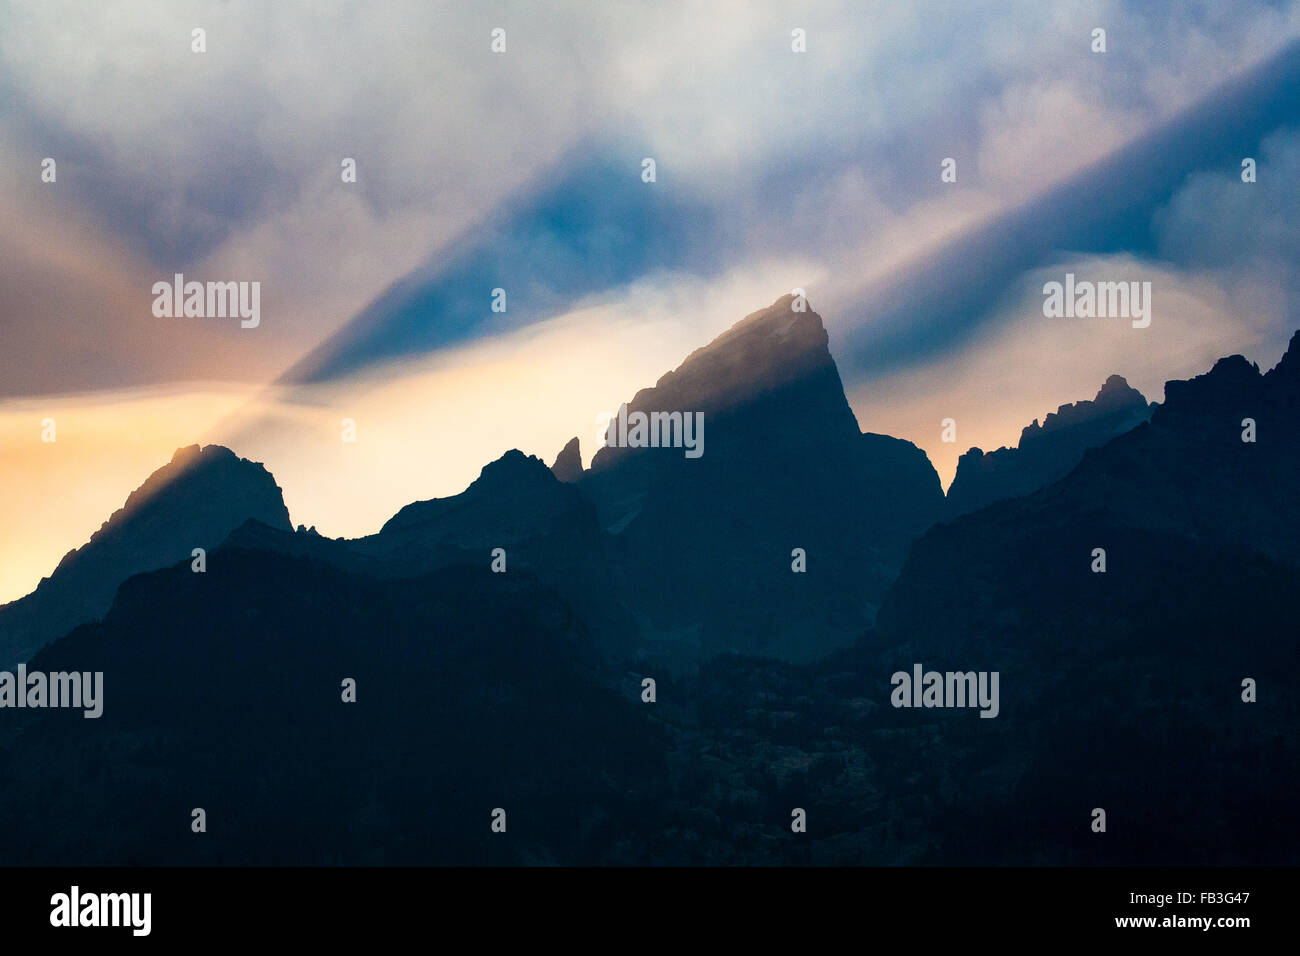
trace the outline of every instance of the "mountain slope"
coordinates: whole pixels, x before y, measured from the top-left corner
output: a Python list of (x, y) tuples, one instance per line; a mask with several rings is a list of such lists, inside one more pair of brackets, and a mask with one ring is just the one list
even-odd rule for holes
[[(872, 643), (882, 674), (920, 662), (935, 670), (995, 670), (1001, 672), (1002, 712), (995, 729), (973, 728), (987, 786), (969, 786), (962, 797), (978, 810), (989, 848), (1032, 863), (1034, 834), (1055, 831), (1077, 862), (1295, 860), (1294, 840), (1268, 821), (1286, 818), (1285, 803), (1300, 784), (1300, 705), (1286, 690), (1300, 664), (1292, 596), (1300, 589), (1300, 503), (1293, 492), (1300, 448), (1294, 415), (1300, 404), (1299, 333), (1281, 363), (1266, 376), (1239, 355), (1219, 360), (1210, 372), (1185, 382), (1170, 382), (1150, 421), (1089, 452), (1069, 476), (1031, 495), (995, 504), (933, 529), (919, 539), (881, 609)], [(1121, 822), (1123, 838), (1095, 838), (1084, 815), (1099, 805)], [(1241, 700), (1246, 677), (1258, 683), (1257, 703)], [(1246, 418), (1256, 422), (1256, 442), (1242, 441)]]
[[(6, 864), (280, 865), (596, 862), (636, 827), (638, 792), (663, 779), (663, 738), (628, 680), (622, 695), (600, 684), (589, 634), (567, 606), (527, 573), (492, 574), (485, 566), (449, 568), (399, 581), (384, 581), (303, 558), (226, 546), (213, 552), (206, 574), (193, 574), (186, 563), (126, 581), (103, 622), (85, 625), (37, 654), (32, 669), (103, 671), (101, 718), (54, 710), (8, 711), (0, 735), (0, 812), (10, 825), (2, 856)], [(491, 832), (491, 813), (498, 806), (507, 811), (507, 836)], [(191, 809), (206, 810), (207, 833), (191, 832)], [(355, 680), (355, 703), (343, 700), (343, 680)], [(600, 826), (608, 818), (627, 820), (630, 828)]]
[(81, 548), (69, 552), (32, 593), (0, 608), (0, 667), (27, 660), (36, 650), (80, 624), (103, 616), (119, 584), (134, 574), (164, 567), (190, 556), (193, 548), (215, 549), (232, 530), (251, 518), (286, 531), (291, 526), (279, 487), (262, 465), (240, 458), (222, 446), (179, 448), (169, 463), (153, 473)]

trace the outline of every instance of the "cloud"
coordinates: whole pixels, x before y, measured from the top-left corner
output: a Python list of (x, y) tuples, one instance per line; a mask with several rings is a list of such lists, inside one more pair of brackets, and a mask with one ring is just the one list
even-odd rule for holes
[[(0, 136), (19, 169), (57, 153), (63, 170), (58, 188), (137, 257), (167, 276), (174, 270), (261, 279), (271, 318), (259, 333), (259, 347), (287, 367), (379, 300), (390, 286), (436, 281), (476, 243), (489, 265), (575, 274), (566, 283), (536, 282), (537, 318), (564, 312), (576, 297), (682, 264), (678, 246), (689, 245), (700, 277), (767, 256), (803, 256), (834, 264), (871, 234), (911, 242), (909, 215), (938, 199), (937, 160), (951, 154), (963, 163), (962, 196), (944, 196), (956, 218), (975, 208), (1010, 209), (1142, 125), (1159, 122), (1239, 69), (1264, 57), (1298, 32), (1296, 5), (1192, 6), (1173, 18), (1153, 9), (1108, 3), (922, 3), (898, 5), (668, 2), (651, 17), (622, 5), (504, 3), (264, 5), (247, 0), (187, 7), (159, 2), (110, 7), (51, 1), (0, 13)], [(610, 203), (644, 227), (639, 239), (600, 245), (617, 216), (592, 216), (571, 225), (594, 235), (557, 240), (535, 220), (562, 182), (579, 206), (607, 187), (610, 170), (635, 174), (645, 154), (659, 162), (658, 194), (680, 226), (639, 212), (614, 190)], [(399, 314), (391, 343), (362, 335), (358, 360), (385, 360), (406, 348), (437, 347), (476, 332), (464, 314), (442, 312), (446, 289), (417, 320)], [(185, 374), (148, 352), (109, 364), (123, 385)], [(1103, 58), (1087, 52), (1088, 32), (1104, 22), (1113, 50)], [(47, 362), (42, 369), (53, 391), (77, 387), (77, 376)], [(1085, 124), (1082, 150), (1059, 145), (1066, 119)], [(99, 340), (110, 354), (127, 322), (103, 322)], [(344, 155), (358, 160), (358, 183), (342, 184), (337, 166)], [(788, 41), (795, 25), (808, 31), (808, 54), (792, 54)], [(507, 28), (508, 53), (490, 53), (489, 30)], [(208, 53), (190, 52), (190, 30), (207, 29)], [(247, 363), (232, 356), (227, 378), (246, 374)], [(533, 229), (530, 248), (508, 233)], [(458, 275), (477, 281), (483, 271), (465, 267)]]
[(1152, 219), (1188, 176), (1206, 167), (1236, 170), (1242, 149), (1250, 149), (1300, 110), (1300, 45), (1297, 41), (1254, 70), (1218, 90), (1184, 112), (1024, 204), (991, 217), (862, 289), (847, 312), (849, 329), (837, 354), (851, 378), (884, 374), (899, 368), (919, 368), (929, 361), (969, 346), (977, 335), (987, 335), (1003, 292), (1026, 272), (1065, 252), (1155, 254)]
[(1171, 199), (1153, 218), (1160, 257), (1188, 268), (1272, 275), (1295, 290), (1300, 273), (1300, 129), (1293, 126), (1277, 131), (1265, 138), (1253, 158), (1256, 163), (1256, 182), (1243, 182), (1240, 162), (1227, 169), (1192, 174)]

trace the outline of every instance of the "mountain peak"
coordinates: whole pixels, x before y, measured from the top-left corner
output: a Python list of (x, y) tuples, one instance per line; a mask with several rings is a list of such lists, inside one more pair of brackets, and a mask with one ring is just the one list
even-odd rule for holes
[(1054, 431), (1088, 425), (1101, 419), (1120, 414), (1147, 415), (1148, 402), (1140, 392), (1129, 385), (1124, 377), (1113, 373), (1106, 380), (1093, 400), (1084, 400), (1059, 406), (1056, 412), (1047, 414), (1040, 426), (1037, 419), (1030, 425), (1022, 429), (1019, 446), (1023, 450), (1026, 443), (1041, 440), (1044, 435)]
[(1112, 374), (1106, 379), (1094, 400), (1097, 404), (1101, 404), (1118, 399), (1128, 401), (1135, 397), (1139, 400), (1145, 400), (1140, 392), (1130, 386), (1126, 379), (1122, 375)]
[(580, 453), (579, 437), (574, 436), (564, 447), (560, 452), (550, 469), (561, 482), (573, 482), (581, 478), (583, 471)]
[(224, 445), (190, 446), (179, 447), (169, 462), (153, 472), (102, 525), (83, 546), (67, 553), (53, 572), (32, 593), (0, 609), (0, 657), (7, 663), (24, 659), (43, 644), (81, 623), (105, 613), (120, 583), (134, 574), (160, 569), (189, 558), (194, 548), (216, 549), (235, 528), (251, 518), (286, 532), (292, 528), (279, 486), (262, 464), (242, 459)]
[(751, 313), (707, 344), (690, 353), (679, 368), (664, 375), (659, 382), (661, 386), (699, 366), (721, 364), (726, 365), (743, 360), (749, 364), (754, 379), (781, 372), (779, 363), (794, 363), (797, 371), (806, 370), (808, 362), (817, 367), (832, 363), (828, 348), (829, 338), (820, 315), (803, 303), (803, 309), (796, 310), (796, 300), (788, 293), (768, 307)]
[(1279, 370), (1290, 370), (1290, 373), (1294, 373), (1296, 369), (1300, 367), (1300, 330), (1296, 330), (1293, 334), (1283, 355), (1270, 374), (1279, 372)]
[[(821, 416), (829, 431), (851, 445), (860, 433), (828, 347), (829, 339), (820, 315), (810, 309), (796, 310), (795, 305), (806, 305), (785, 294), (772, 305), (752, 313), (702, 347), (691, 352), (676, 369), (661, 376), (654, 386), (639, 390), (628, 404), (628, 411), (698, 412), (711, 416), (731, 413), (761, 403), (785, 403), (787, 415), (792, 402), (808, 416)], [(591, 470), (600, 471), (623, 456), (624, 448), (600, 447), (592, 460)]]
[(1101, 446), (1114, 437), (1148, 420), (1153, 406), (1120, 375), (1111, 374), (1093, 399), (1060, 405), (1057, 410), (1023, 428), (1017, 448), (1001, 448), (986, 454), (974, 447), (960, 457), (956, 474), (947, 495), (948, 513), (953, 516), (977, 510), (995, 501), (1027, 494), (1062, 477), (1075, 467), (1088, 449)]
[(1186, 380), (1172, 380), (1165, 383), (1165, 403), (1159, 407), (1152, 419), (1153, 425), (1161, 426), (1187, 422), (1212, 415), (1235, 416), (1243, 401), (1249, 402), (1262, 393), (1263, 378), (1257, 365), (1238, 354), (1217, 359), (1210, 371)]
[(539, 457), (528, 455), (517, 449), (511, 449), (495, 460), (482, 467), (479, 478), (471, 484), (470, 488), (482, 491), (492, 491), (504, 488), (512, 489), (522, 484), (532, 484), (541, 481), (548, 484), (556, 480), (551, 471)]
[(275, 527), (290, 528), (289, 516), (284, 506), (281, 490), (263, 464), (238, 457), (230, 448), (216, 444), (201, 446), (197, 444), (178, 448), (168, 463), (154, 471), (141, 486), (131, 492), (123, 506), (111, 515), (91, 538), (92, 544), (102, 535), (113, 530), (142, 510), (148, 508), (191, 507), (206, 508), (206, 503), (214, 497), (246, 502), (255, 505), (249, 515), (243, 516), (230, 530), (246, 517), (254, 516)]
[(1297, 330), (1290, 340), (1288, 347), (1279, 361), (1264, 377), (1267, 387), (1273, 392), (1278, 402), (1289, 407), (1300, 403), (1300, 330)]
[(510, 508), (553, 498), (558, 491), (576, 495), (576, 490), (562, 485), (541, 459), (524, 453), (517, 449), (511, 449), (482, 468), (479, 476), (460, 494), (442, 498), (435, 498), (413, 502), (404, 506), (382, 526), (379, 534), (420, 532), (447, 519), (448, 515), (462, 508), (483, 503)]

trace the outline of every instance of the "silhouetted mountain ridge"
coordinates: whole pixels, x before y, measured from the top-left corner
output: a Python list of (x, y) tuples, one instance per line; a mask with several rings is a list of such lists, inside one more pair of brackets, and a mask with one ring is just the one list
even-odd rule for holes
[[(912, 443), (860, 431), (808, 318), (782, 315), (780, 301), (690, 361), (738, 369), (733, 353), (795, 343), (805, 372), (734, 387), (707, 418), (705, 455), (689, 461), (676, 448), (623, 449), (568, 484), (538, 459), (513, 449), (489, 464), (462, 494), (406, 505), (375, 534), (347, 541), (289, 529), (287, 515), (242, 520), (198, 575), (184, 553), (170, 566), (126, 579), (103, 620), (82, 625), (36, 654), (33, 669), (104, 671), (104, 717), (90, 722), (66, 711), (13, 710), (0, 726), (0, 815), (12, 822), (8, 862), (93, 863), (1252, 863), (1300, 861), (1289, 805), (1300, 780), (1300, 705), (1283, 687), (1300, 665), (1292, 604), (1300, 583), (1300, 508), (1291, 489), (1300, 451), (1293, 414), (1300, 405), (1299, 338), (1268, 375), (1237, 355), (1188, 382), (1171, 382), (1151, 418), (1084, 452), (1076, 467), (1052, 484), (918, 532), (937, 512), (938, 476)], [(1002, 706), (996, 721), (963, 710), (890, 707), (890, 674), (919, 662), (929, 669), (998, 671)], [(1110, 413), (1138, 408), (1120, 381), (1108, 380), (1096, 402), (1064, 407), (1021, 444), (1032, 447)], [(211, 840), (189, 832), (191, 807), (207, 808)], [(675, 398), (692, 398), (694, 373), (667, 379)], [(1107, 808), (1113, 833), (1091, 833), (1090, 808)], [(490, 833), (492, 808), (509, 813), (509, 840)], [(808, 808), (809, 832), (790, 832), (790, 808)], [(669, 410), (654, 389), (638, 392), (642, 409)], [(1259, 702), (1241, 701), (1241, 678), (1259, 679)], [(806, 548), (807, 572), (791, 571), (791, 547)], [(509, 571), (490, 571), (494, 547), (505, 549)], [(656, 703), (640, 699), (645, 676), (657, 679)], [(343, 679), (357, 680), (357, 703), (341, 701)]]
[(1153, 406), (1120, 375), (1110, 375), (1094, 399), (1061, 405), (1055, 413), (1048, 413), (1041, 426), (1037, 419), (1022, 430), (1018, 447), (1014, 449), (1005, 447), (986, 453), (975, 447), (962, 455), (945, 503), (945, 515), (950, 518), (977, 510), (993, 502), (1029, 494), (1063, 477), (1079, 463), (1088, 449), (1098, 447), (1149, 419)]
[[(1274, 825), (1300, 780), (1300, 703), (1284, 690), (1250, 704), (1242, 699), (1245, 678), (1276, 688), (1300, 667), (1292, 596), (1300, 589), (1300, 503), (1293, 492), (1300, 442), (1293, 415), (1300, 392), (1293, 339), (1287, 355), (1267, 376), (1239, 355), (1221, 359), (1206, 374), (1166, 384), (1165, 399), (1147, 422), (1086, 453), (1076, 469), (1046, 488), (933, 527), (918, 540), (879, 613), (869, 645), (882, 670), (919, 660), (934, 668), (999, 670), (1004, 704), (997, 732), (1017, 746), (986, 751), (989, 787), (965, 786), (962, 801), (979, 811), (984, 855), (1033, 862), (1045, 833), (1059, 833), (1047, 863), (1064, 859), (1085, 862), (1295, 862), (1300, 855), (1293, 832)], [(1092, 834), (1081, 814), (1093, 806), (1123, 817), (1124, 840), (1111, 845)], [(1256, 422), (1255, 441), (1245, 441), (1245, 418)]]
[(118, 584), (133, 574), (164, 567), (191, 555), (193, 548), (215, 549), (238, 525), (251, 518), (288, 530), (291, 526), (279, 486), (262, 465), (240, 458), (221, 445), (193, 446), (178, 449), (169, 463), (155, 471), (81, 548), (70, 551), (30, 595), (0, 607), (0, 659), (5, 665), (27, 659), (35, 650), (81, 623), (99, 618), (108, 608)]

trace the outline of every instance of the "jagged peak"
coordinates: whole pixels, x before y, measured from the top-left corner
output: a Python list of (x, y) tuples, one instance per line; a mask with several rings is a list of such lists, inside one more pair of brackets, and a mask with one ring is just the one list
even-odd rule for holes
[(1144, 399), (1140, 392), (1132, 387), (1122, 375), (1112, 374), (1105, 381), (1093, 401), (1100, 403), (1109, 398), (1120, 397), (1127, 399), (1135, 395), (1140, 399)]
[[(271, 525), (285, 531), (292, 527), (281, 489), (263, 464), (238, 457), (230, 448), (214, 444), (205, 446), (193, 445), (178, 447), (169, 461), (150, 474), (90, 537), (86, 543), (66, 553), (46, 581), (82, 562), (124, 546), (135, 548), (140, 540), (155, 542), (172, 528), (189, 526), (191, 520), (208, 521), (221, 510), (236, 517), (259, 516)], [(138, 521), (143, 520), (148, 527), (142, 529)]]
[(1239, 354), (1219, 358), (1209, 371), (1184, 380), (1171, 380), (1166, 383), (1166, 407), (1190, 395), (1197, 395), (1222, 389), (1257, 383), (1261, 377), (1259, 366)]
[(827, 351), (829, 339), (821, 316), (805, 303), (805, 310), (795, 311), (794, 295), (786, 294), (767, 307), (751, 313), (705, 345), (690, 352), (678, 369), (661, 377), (660, 383), (707, 354), (719, 352), (742, 340), (748, 345), (760, 345), (764, 352), (791, 352), (798, 354), (810, 351)]
[(1276, 387), (1279, 383), (1283, 383), (1283, 388), (1293, 388), (1292, 383), (1300, 383), (1300, 330), (1297, 330), (1292, 336), (1284, 353), (1278, 362), (1264, 377), (1272, 387)]
[(432, 520), (436, 520), (452, 512), (448, 511), (477, 503), (511, 503), (529, 508), (536, 506), (546, 509), (558, 504), (567, 508), (583, 496), (576, 489), (563, 485), (541, 459), (512, 448), (498, 458), (483, 466), (479, 476), (460, 494), (411, 502), (400, 509), (381, 527), (379, 534), (417, 530)]
[(283, 506), (282, 491), (264, 464), (241, 458), (226, 446), (215, 444), (203, 446), (196, 444), (178, 448), (168, 463), (158, 468), (137, 488), (129, 494), (124, 505), (110, 516), (91, 539), (93, 541), (111, 527), (127, 518), (174, 484), (194, 474), (201, 468), (223, 465), (233, 467), (246, 474), (259, 486), (273, 490)]
[[(787, 294), (766, 308), (753, 312), (704, 346), (691, 352), (677, 368), (661, 376), (653, 387), (639, 389), (627, 405), (628, 411), (690, 411), (706, 414), (734, 411), (753, 401), (792, 387), (806, 387), (805, 397), (823, 404), (819, 413), (841, 440), (848, 442), (860, 433), (829, 348), (829, 337), (819, 315)], [(621, 449), (598, 447), (590, 469), (598, 473), (623, 456)]]
[(1254, 378), (1260, 376), (1260, 370), (1258, 364), (1250, 361), (1240, 354), (1235, 354), (1218, 359), (1210, 371), (1195, 378), (1218, 377), (1224, 377), (1228, 376), (1246, 378)]
[(1279, 369), (1285, 366), (1291, 368), (1300, 367), (1300, 328), (1293, 334), (1283, 355), (1276, 366), (1271, 371), (1275, 372)]
[(1274, 367), (1264, 375), (1257, 363), (1249, 360), (1239, 353), (1219, 358), (1209, 371), (1185, 380), (1172, 380), (1165, 383), (1165, 403), (1157, 412), (1156, 419), (1161, 422), (1177, 420), (1183, 413), (1194, 414), (1221, 402), (1235, 403), (1244, 398), (1257, 398), (1263, 393), (1271, 394), (1275, 400), (1287, 403), (1296, 401), (1295, 384), (1300, 378), (1300, 329), (1290, 337), (1287, 349)]
[(470, 488), (489, 489), (505, 486), (515, 486), (522, 482), (534, 482), (540, 480), (549, 483), (556, 480), (554, 475), (541, 459), (532, 455), (528, 455), (517, 449), (512, 449), (482, 467), (479, 478), (472, 483)]
[(1031, 442), (1049, 432), (1092, 421), (1101, 416), (1128, 409), (1136, 413), (1145, 411), (1149, 404), (1141, 392), (1131, 386), (1123, 376), (1113, 373), (1106, 379), (1093, 400), (1084, 400), (1060, 405), (1055, 412), (1048, 412), (1041, 424), (1037, 418), (1022, 430), (1019, 443), (1022, 447), (1027, 441)]
[[(814, 310), (794, 311), (794, 296), (787, 294), (768, 307), (751, 313), (705, 345), (692, 351), (677, 368), (661, 376), (653, 389), (663, 391), (689, 382), (694, 387), (722, 393), (734, 388), (746, 380), (757, 382), (766, 377), (786, 377), (800, 373), (810, 365), (834, 365), (829, 352), (829, 339), (820, 316)], [(643, 388), (633, 397), (633, 407), (652, 390)]]
[(550, 469), (561, 482), (571, 482), (576, 481), (584, 474), (581, 459), (579, 438), (575, 436), (569, 440), (557, 456)]

